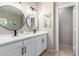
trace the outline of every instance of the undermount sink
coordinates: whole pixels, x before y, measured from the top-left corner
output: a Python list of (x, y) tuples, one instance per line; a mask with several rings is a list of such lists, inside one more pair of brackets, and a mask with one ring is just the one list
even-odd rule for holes
[(13, 40), (20, 39), (25, 37), (29, 37), (33, 36), (38, 35), (45, 32), (46, 31), (39, 31), (35, 33), (35, 34), (31, 32), (23, 33), (18, 33), (17, 36), (12, 35), (14, 34), (1, 35), (0, 36), (0, 40), (3, 41), (6, 39), (7, 40)]
[(26, 36), (33, 35), (33, 33), (20, 33), (18, 34), (16, 35), (18, 36), (13, 36), (14, 38), (18, 38)]
[(35, 33), (35, 34), (30, 32), (28, 33), (18, 33), (17, 36), (15, 36), (12, 34), (0, 35), (0, 44), (8, 43), (11, 42), (21, 40), (26, 38), (30, 38), (41, 34), (41, 35), (46, 33), (48, 32), (43, 31), (39, 31)]

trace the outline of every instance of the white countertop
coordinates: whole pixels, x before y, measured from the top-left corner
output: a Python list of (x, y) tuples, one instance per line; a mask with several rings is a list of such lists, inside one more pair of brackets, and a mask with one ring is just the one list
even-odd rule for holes
[(48, 33), (45, 31), (40, 31), (38, 32), (34, 34), (35, 33), (25, 34), (20, 34), (16, 36), (14, 36), (11, 34), (4, 35), (0, 35), (0, 45), (4, 45), (4, 44), (17, 41), (22, 40), (24, 40), (25, 37), (26, 39), (29, 38), (34, 37), (40, 35)]

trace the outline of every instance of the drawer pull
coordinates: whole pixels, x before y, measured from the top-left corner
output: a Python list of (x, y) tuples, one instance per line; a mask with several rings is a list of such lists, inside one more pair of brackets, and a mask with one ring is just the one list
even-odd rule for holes
[(24, 53), (26, 53), (26, 47), (24, 47)]
[(42, 39), (42, 43), (44, 43), (44, 39)]
[(20, 54), (24, 55), (24, 48), (22, 48), (22, 53)]

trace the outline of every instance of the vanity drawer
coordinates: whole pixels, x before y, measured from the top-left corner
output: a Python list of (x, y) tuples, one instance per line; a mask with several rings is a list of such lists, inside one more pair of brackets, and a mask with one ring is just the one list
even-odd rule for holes
[(3, 53), (5, 53), (13, 50), (18, 48), (22, 48), (23, 46), (23, 41), (19, 41), (17, 42), (11, 43), (0, 47), (0, 54)]
[(43, 34), (45, 35), (42, 35), (42, 38), (47, 39), (47, 34)]
[(32, 37), (33, 38), (29, 38), (25, 40), (24, 41), (24, 45), (25, 45), (29, 44), (35, 40), (35, 36), (34, 38)]

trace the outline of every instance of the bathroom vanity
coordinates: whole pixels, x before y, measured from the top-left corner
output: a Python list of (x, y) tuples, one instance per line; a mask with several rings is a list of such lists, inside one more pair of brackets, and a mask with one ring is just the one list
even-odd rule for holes
[[(37, 32), (39, 26), (39, 22), (37, 14), (31, 14), (26, 17), (26, 20), (25, 17), (22, 11), (16, 7), (8, 5), (3, 5), (5, 6), (1, 6), (0, 11), (0, 26), (1, 26), (6, 29), (12, 31), (14, 31), (14, 35), (10, 34), (4, 35), (0, 35), (0, 57), (1, 55), (4, 56), (37, 56), (41, 54), (47, 47), (47, 32), (43, 31), (39, 31)], [(28, 29), (28, 32), (31, 31), (35, 32), (33, 33), (26, 34), (22, 33), (17, 33), (17, 31), (24, 27), (26, 28), (27, 25)]]
[(19, 34), (18, 36), (6, 35), (1, 35), (0, 38), (0, 56), (37, 56), (41, 54), (47, 47), (47, 32), (43, 31), (39, 31), (41, 32), (37, 32), (35, 35), (34, 33), (28, 34)]

